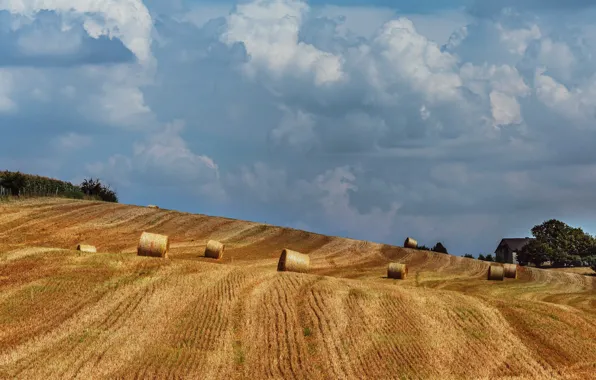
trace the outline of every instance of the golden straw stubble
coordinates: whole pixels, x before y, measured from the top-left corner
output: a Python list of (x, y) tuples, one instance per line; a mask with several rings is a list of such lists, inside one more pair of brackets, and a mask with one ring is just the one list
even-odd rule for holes
[(503, 264), (504, 272), (504, 277), (508, 278), (512, 278), (516, 279), (517, 277), (517, 265), (515, 264)]
[(225, 248), (225, 246), (223, 243), (213, 240), (209, 240), (207, 243), (205, 250), (204, 256), (209, 258), (218, 259), (222, 259)]
[(283, 249), (282, 253), (281, 253), (277, 268), (278, 271), (288, 271), (295, 272), (304, 273), (308, 272), (310, 264), (310, 258), (308, 255), (295, 251), (287, 249)]
[(408, 271), (407, 266), (406, 264), (398, 263), (389, 263), (387, 267), (387, 276), (388, 278), (399, 279), (405, 279), (407, 276)]
[(145, 256), (158, 257), (168, 258), (168, 253), (170, 244), (168, 236), (154, 233), (143, 232), (140, 238), (137, 250), (137, 255), (141, 256)]
[(97, 252), (96, 247), (92, 245), (84, 244), (81, 244), (77, 245), (77, 250), (83, 252)]
[(488, 275), (488, 280), (494, 280), (503, 281), (504, 279), (504, 268), (501, 266), (495, 265), (491, 265), (489, 266)]
[(407, 237), (404, 243), (404, 247), (407, 248), (416, 248), (417, 246), (417, 242), (415, 239), (408, 237)]

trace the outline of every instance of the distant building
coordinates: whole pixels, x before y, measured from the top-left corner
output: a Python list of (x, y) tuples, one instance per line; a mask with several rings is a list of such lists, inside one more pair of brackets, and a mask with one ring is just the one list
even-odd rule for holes
[(503, 238), (494, 252), (496, 256), (496, 261), (507, 263), (517, 263), (517, 255), (525, 245), (527, 245), (533, 238), (526, 237), (524, 238)]

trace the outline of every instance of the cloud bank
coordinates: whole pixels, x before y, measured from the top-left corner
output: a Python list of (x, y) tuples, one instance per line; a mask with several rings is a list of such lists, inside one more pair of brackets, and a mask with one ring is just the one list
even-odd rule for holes
[(409, 235), (428, 245), (441, 241), (455, 254), (491, 252), (502, 236), (528, 236), (530, 227), (554, 216), (596, 232), (588, 217), (593, 214), (596, 156), (592, 149), (596, 136), (596, 85), (594, 8), (581, 1), (542, 7), (531, 1), (479, 3), (463, 12), (455, 0), (452, 8), (417, 13), (411, 4), (399, 11), (372, 5), (358, 8), (292, 0), (253, 0), (236, 4), (178, 3), (166, 6), (129, 0), (103, 2), (83, 1), (73, 7), (62, 1), (0, 1), (4, 27), (0, 34), (0, 48), (7, 52), (0, 64), (0, 125), (9, 126), (7, 151), (0, 153), (0, 161), (10, 168), (75, 179), (97, 174), (116, 186), (124, 203), (160, 203), (167, 207), (307, 228), (321, 232), (399, 244)]

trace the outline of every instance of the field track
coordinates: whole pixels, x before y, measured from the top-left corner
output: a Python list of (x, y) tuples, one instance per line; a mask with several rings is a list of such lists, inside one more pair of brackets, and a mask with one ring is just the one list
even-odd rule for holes
[[(520, 268), (518, 278), (495, 283), (485, 280), (489, 264), (472, 259), (329, 236), (244, 221), (117, 204), (57, 199), (0, 202), (0, 378), (39, 379), (69, 378), (278, 379), (596, 379), (596, 277), (561, 271)], [(171, 236), (170, 259), (136, 257), (136, 246), (142, 230)], [(277, 260), (284, 247), (311, 255), (310, 274), (276, 273)], [(386, 265), (393, 260), (408, 264), (409, 274), (406, 280), (387, 280)], [(216, 261), (202, 256), (208, 238), (227, 244), (223, 259)], [(73, 250), (79, 242), (97, 246), (98, 253), (83, 253)]]

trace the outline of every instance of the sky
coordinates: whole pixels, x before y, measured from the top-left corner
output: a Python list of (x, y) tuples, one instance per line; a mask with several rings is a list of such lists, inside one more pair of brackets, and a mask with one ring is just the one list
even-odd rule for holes
[(509, 0), (361, 1), (246, 0), (235, 2), (140, 0), (0, 0), (0, 169), (19, 170), (79, 183), (83, 178), (96, 177), (116, 190), (122, 203), (142, 205), (153, 204), (182, 211), (250, 220), (328, 234), (400, 245), (408, 235), (430, 247), (440, 240), (453, 255), (493, 253), (501, 238), (531, 236), (531, 227), (553, 217), (596, 234), (596, 44), (596, 8), (591, 1)]

